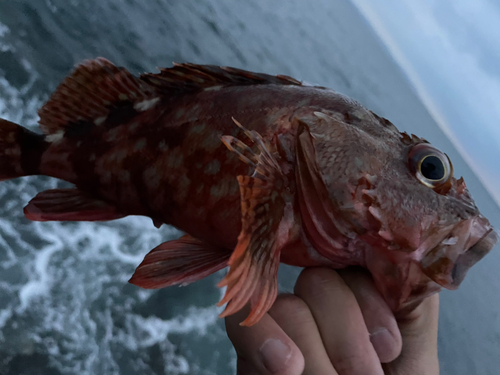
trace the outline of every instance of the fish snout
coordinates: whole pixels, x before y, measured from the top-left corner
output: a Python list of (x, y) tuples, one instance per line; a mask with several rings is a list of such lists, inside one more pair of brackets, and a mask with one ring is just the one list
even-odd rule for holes
[(468, 270), (488, 253), (497, 243), (499, 239), (498, 233), (495, 230), (491, 229), (483, 237), (465, 252), (458, 257), (451, 273), (452, 283), (452, 288), (457, 288), (463, 280)]
[(421, 266), (424, 273), (431, 279), (438, 284), (447, 289), (457, 289), (460, 284), (463, 280), (468, 270), (488, 253), (495, 245), (498, 242), (499, 236), (493, 229), (488, 220), (481, 215), (463, 221), (456, 225), (445, 239), (426, 254), (421, 261)]

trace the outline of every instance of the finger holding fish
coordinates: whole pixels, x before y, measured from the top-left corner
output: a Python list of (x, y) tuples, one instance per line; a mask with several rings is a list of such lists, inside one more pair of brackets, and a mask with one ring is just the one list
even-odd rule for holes
[[(437, 362), (437, 327), (438, 305), (436, 296), (427, 299), (409, 314), (399, 315), (397, 320), (377, 290), (370, 277), (358, 269), (346, 269), (338, 273), (328, 268), (315, 267), (304, 270), (297, 281), (294, 294), (282, 294), (260, 322), (251, 327), (242, 327), (238, 323), (246, 310), (226, 318), (226, 329), (238, 355), (238, 368), (241, 374), (269, 374), (263, 369), (262, 358), (270, 358), (274, 370), (292, 374), (300, 368), (297, 364), (303, 363), (305, 375), (370, 374), (382, 374), (382, 364), (385, 372), (396, 375), (403, 374), (410, 368), (416, 373), (437, 374), (439, 370)], [(390, 337), (383, 340), (373, 340), (374, 335), (381, 332), (388, 332)], [(270, 342), (286, 350), (277, 350), (271, 345), (267, 348), (262, 344)]]
[[(343, 272), (344, 280), (334, 270), (324, 268), (311, 268), (303, 271), (297, 282), (294, 295), (288, 294), (280, 295), (266, 317), (266, 324), (258, 323), (250, 328), (237, 325), (240, 313), (226, 318), (226, 329), (238, 354), (239, 368), (260, 368), (260, 364), (253, 359), (261, 359), (256, 353), (267, 354), (274, 358), (273, 363), (277, 368), (281, 366), (286, 367), (290, 352), (263, 352), (262, 342), (278, 337), (288, 347), (293, 346), (292, 342), (299, 348), (304, 360), (304, 374), (315, 375), (357, 374), (382, 374), (380, 362), (393, 360), (401, 351), (401, 341), (399, 331), (392, 314), (370, 280), (366, 279), (360, 282), (351, 282), (351, 288), (343, 281), (352, 275), (353, 280), (359, 276), (356, 271), (350, 270)], [(400, 339), (382, 342), (370, 340), (371, 333), (370, 329), (384, 329)], [(387, 358), (377, 358), (377, 353), (382, 353)], [(271, 317), (276, 324), (268, 324)], [(375, 326), (366, 323), (367, 320), (373, 322)]]

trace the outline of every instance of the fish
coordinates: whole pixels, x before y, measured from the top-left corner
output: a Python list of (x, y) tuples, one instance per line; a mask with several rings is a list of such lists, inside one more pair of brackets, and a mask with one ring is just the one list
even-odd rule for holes
[(277, 274), (280, 263), (301, 267), (325, 266), (337, 269), (353, 266), (366, 268), (391, 309), (395, 312), (412, 309), (428, 296), (444, 288), (456, 290), (470, 268), (493, 248), (499, 239), (497, 233), (476, 206), (462, 178), (456, 180), (450, 158), (423, 138), (401, 132), (388, 120), (363, 107), (360, 103), (328, 88), (306, 84), (288, 76), (257, 73), (234, 68), (184, 63), (137, 76), (103, 58), (84, 61), (65, 78), (39, 112), (40, 134), (0, 118), (0, 181), (31, 175), (49, 176), (71, 183), (75, 187), (42, 191), (24, 207), (25, 218), (35, 221), (110, 221), (134, 214), (149, 217), (155, 226), (171, 225), (186, 233), (182, 238), (161, 243), (147, 254), (130, 279), (130, 284), (151, 289), (192, 283), (229, 266), (218, 286), (227, 288), (218, 306), (226, 305), (220, 316), (227, 317), (249, 304), (251, 312), (241, 325), (254, 326), (272, 306), (278, 294)]

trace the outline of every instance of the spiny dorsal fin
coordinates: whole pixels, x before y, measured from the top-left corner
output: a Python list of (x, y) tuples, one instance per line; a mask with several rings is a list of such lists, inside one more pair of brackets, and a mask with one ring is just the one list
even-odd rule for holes
[(149, 86), (123, 68), (117, 67), (103, 57), (85, 61), (76, 68), (74, 72), (63, 81), (49, 100), (39, 111), (41, 130), (47, 134), (51, 134), (63, 131), (73, 125), (81, 123), (93, 123), (98, 124), (102, 123), (113, 109), (121, 106), (128, 105), (133, 108), (134, 104), (140, 108), (140, 103), (145, 103), (154, 98), (155, 93)]
[(215, 87), (238, 86), (267, 84), (288, 85), (301, 85), (301, 82), (290, 77), (282, 75), (275, 76), (261, 73), (257, 73), (229, 67), (222, 67), (210, 65), (200, 65), (188, 63), (179, 64), (175, 63), (172, 68), (160, 69), (160, 73), (155, 74), (149, 73), (141, 75), (141, 79), (157, 89), (161, 93), (176, 92), (190, 92)]

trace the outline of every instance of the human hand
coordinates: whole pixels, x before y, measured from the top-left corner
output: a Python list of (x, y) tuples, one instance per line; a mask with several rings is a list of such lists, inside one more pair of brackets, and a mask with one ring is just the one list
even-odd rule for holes
[(376, 288), (369, 274), (359, 269), (342, 270), (337, 272), (328, 268), (319, 267), (305, 269), (298, 278), (293, 295), (280, 295), (268, 313), (253, 327), (238, 326), (248, 313), (246, 309), (226, 318), (226, 330), (238, 354), (237, 375), (338, 375), (378, 375), (382, 374), (399, 375), (439, 375), (439, 367), (437, 355), (437, 335), (439, 300), (437, 294), (427, 299), (408, 315), (395, 317)]

